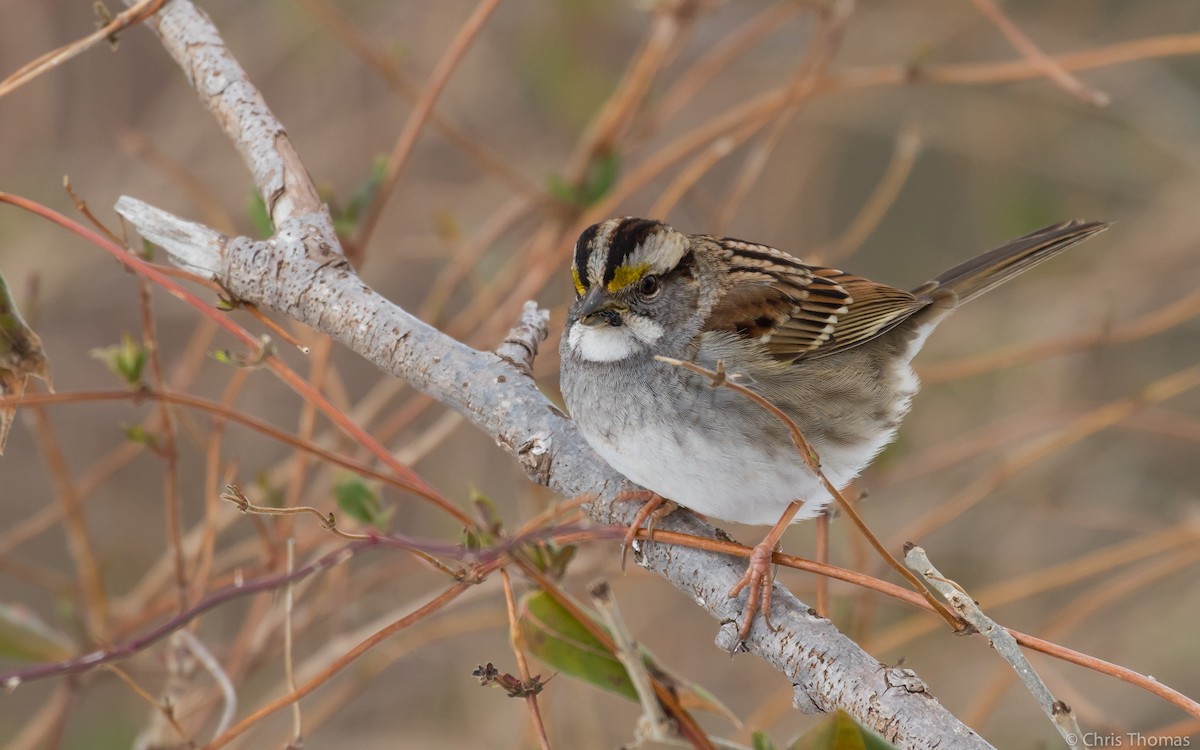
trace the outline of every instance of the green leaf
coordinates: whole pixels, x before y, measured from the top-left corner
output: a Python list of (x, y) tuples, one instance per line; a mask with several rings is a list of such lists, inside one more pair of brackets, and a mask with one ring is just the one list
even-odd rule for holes
[(637, 694), (625, 669), (616, 656), (594, 637), (584, 626), (556, 601), (542, 590), (523, 597), (518, 622), (523, 644), (528, 651), (547, 665), (575, 678), (633, 701), (637, 701)]
[(479, 491), (473, 485), (469, 489), (470, 501), (476, 517), (481, 522), (480, 527), (488, 538), (488, 543), (502, 532), (503, 524), (493, 500), (488, 496)]
[(751, 738), (752, 746), (752, 750), (776, 750), (776, 746), (766, 733), (761, 731), (754, 731)]
[(789, 745), (788, 750), (896, 750), (895, 746), (889, 743), (880, 736), (858, 724), (845, 710), (838, 710), (830, 718)]
[(568, 184), (560, 175), (551, 175), (548, 182), (548, 190), (552, 196), (562, 202), (581, 209), (590, 207), (600, 201), (612, 188), (616, 181), (619, 171), (620, 159), (614, 152), (598, 156), (589, 164), (587, 173), (579, 185)]
[(50, 627), (35, 614), (24, 607), (0, 603), (0, 658), (5, 658), (33, 662), (58, 661), (69, 657), (75, 648), (68, 637)]
[(483, 544), (478, 534), (470, 528), (464, 528), (461, 543), (464, 549), (470, 552), (477, 552), (483, 548)]
[(338, 506), (342, 511), (359, 522), (381, 529), (385, 528), (392, 515), (391, 509), (383, 509), (376, 492), (365, 482), (357, 477), (348, 477), (334, 484), (334, 492)]
[(271, 237), (275, 232), (272, 219), (260, 194), (256, 191), (252, 191), (247, 207), (247, 215), (258, 234), (263, 237)]
[(523, 547), (530, 561), (541, 571), (557, 581), (564, 577), (569, 564), (577, 552), (577, 547), (573, 545), (558, 545), (548, 541), (544, 542), (531, 543)]
[(386, 176), (387, 172), (388, 157), (384, 155), (377, 155), (374, 160), (370, 171), (367, 177), (360, 185), (348, 203), (342, 217), (355, 224), (368, 207), (373, 203)]
[(606, 153), (591, 162), (582, 189), (582, 201), (584, 207), (589, 207), (595, 204), (609, 192), (616, 181), (619, 170), (620, 160), (616, 153)]
[(279, 508), (283, 507), (285, 499), (285, 494), (282, 488), (271, 484), (269, 474), (265, 471), (260, 473), (255, 477), (254, 484), (263, 499), (263, 504), (270, 507)]
[(568, 184), (560, 175), (554, 174), (549, 176), (547, 183), (547, 190), (554, 198), (563, 203), (569, 204), (573, 206), (578, 204), (578, 190), (573, 186)]
[(339, 509), (354, 519), (365, 524), (373, 524), (379, 509), (378, 501), (374, 493), (364, 481), (355, 477), (342, 480), (334, 485), (334, 492)]
[(327, 205), (332, 218), (335, 231), (340, 237), (349, 237), (356, 232), (360, 219), (376, 199), (387, 174), (388, 156), (380, 155), (375, 157), (368, 175), (360, 184), (344, 208), (333, 194), (332, 189), (322, 190), (322, 199)]
[(465, 549), (473, 551), (495, 546), (500, 539), (503, 527), (501, 519), (494, 503), (490, 498), (477, 490), (473, 485), (469, 485), (469, 493), (470, 503), (475, 517), (479, 522), (477, 526), (463, 529), (462, 543)]
[(123, 433), (129, 441), (142, 445), (156, 452), (159, 447), (157, 436), (153, 433), (149, 432), (141, 425), (126, 425), (121, 427)]
[(266, 360), (276, 353), (274, 344), (267, 335), (260, 336), (261, 348), (256, 352), (236, 352), (224, 349), (211, 351), (209, 355), (217, 362), (239, 368), (256, 369), (263, 366)]
[[(626, 670), (617, 657), (592, 635), (586, 627), (547, 593), (539, 591), (526, 595), (521, 601), (518, 626), (524, 648), (544, 663), (570, 676), (633, 701), (639, 700)], [(709, 692), (697, 685), (678, 678), (656, 663), (652, 656), (643, 649), (642, 655), (648, 671), (666, 683), (676, 693), (682, 707), (722, 715), (738, 726), (738, 719)]]
[(149, 353), (142, 344), (134, 339), (129, 333), (124, 333), (120, 345), (93, 349), (90, 353), (92, 357), (101, 361), (108, 367), (111, 372), (128, 385), (135, 388), (140, 386), (142, 373), (149, 358)]

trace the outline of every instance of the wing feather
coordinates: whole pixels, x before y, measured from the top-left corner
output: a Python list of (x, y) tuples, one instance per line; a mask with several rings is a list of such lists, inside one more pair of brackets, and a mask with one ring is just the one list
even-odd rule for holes
[(777, 249), (731, 239), (714, 239), (726, 251), (730, 269), (727, 289), (707, 321), (706, 330), (731, 332), (743, 337), (760, 339), (772, 356), (783, 361), (818, 358), (846, 350), (876, 338), (929, 304), (930, 299), (834, 269), (811, 266)]

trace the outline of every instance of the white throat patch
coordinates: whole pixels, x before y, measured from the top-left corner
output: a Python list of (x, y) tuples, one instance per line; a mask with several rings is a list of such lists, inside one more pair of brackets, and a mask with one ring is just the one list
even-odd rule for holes
[(623, 319), (623, 325), (615, 327), (606, 325), (594, 326), (587, 326), (577, 322), (572, 325), (568, 333), (568, 344), (571, 351), (583, 359), (592, 362), (615, 362), (625, 359), (657, 342), (664, 332), (662, 326), (647, 318), (637, 315), (626, 314)]

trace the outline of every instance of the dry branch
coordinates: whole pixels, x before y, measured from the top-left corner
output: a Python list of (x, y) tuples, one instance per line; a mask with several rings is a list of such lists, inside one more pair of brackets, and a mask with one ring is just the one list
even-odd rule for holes
[(905, 563), (941, 594), (954, 610), (988, 640), (993, 648), (1014, 670), (1069, 745), (1074, 746), (1083, 735), (1070, 708), (1064, 703), (1055, 698), (1021, 651), (1017, 641), (1009, 631), (986, 615), (970, 595), (957, 583), (943, 576), (930, 561), (923, 548), (913, 545), (906, 550)]

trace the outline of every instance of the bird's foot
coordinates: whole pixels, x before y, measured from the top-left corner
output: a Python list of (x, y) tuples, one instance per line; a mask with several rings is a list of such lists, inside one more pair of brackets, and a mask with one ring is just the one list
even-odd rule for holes
[(745, 589), (749, 588), (748, 598), (743, 613), (743, 621), (738, 632), (739, 642), (744, 642), (748, 638), (755, 614), (761, 611), (765, 623), (770, 627), (771, 598), (773, 589), (773, 582), (771, 572), (771, 563), (776, 544), (774, 539), (768, 538), (753, 548), (745, 575), (730, 591), (728, 595), (731, 599), (737, 596)]
[(638, 531), (646, 522), (648, 535), (647, 540), (652, 540), (654, 528), (658, 521), (678, 508), (676, 504), (649, 490), (635, 490), (620, 493), (614, 500), (619, 502), (630, 501), (643, 501), (644, 505), (640, 508), (628, 528), (622, 540), (621, 547), (621, 570), (624, 571), (626, 566), (627, 551), (637, 536)]

